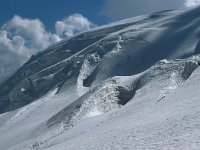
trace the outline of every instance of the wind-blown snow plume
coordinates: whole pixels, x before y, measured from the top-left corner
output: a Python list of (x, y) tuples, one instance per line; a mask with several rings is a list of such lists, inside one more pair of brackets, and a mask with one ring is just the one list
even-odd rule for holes
[(194, 6), (200, 4), (200, 0), (185, 0), (185, 6), (188, 7)]
[(139, 15), (147, 14), (152, 13), (158, 11), (172, 9), (176, 9), (182, 6), (184, 2), (183, 0), (162, 0), (162, 2), (159, 0), (119, 0), (107, 0), (105, 7), (102, 10), (102, 14), (109, 18), (110, 19), (114, 20), (118, 20)]
[(162, 2), (159, 1), (161, 0), (122, 0), (107, 0), (105, 7), (103, 8), (101, 13), (110, 19), (114, 20), (118, 20), (139, 15), (147, 14), (158, 11), (165, 10), (174, 9), (178, 9), (184, 7), (188, 7), (195, 6), (199, 4), (200, 4), (200, 0), (162, 0)]

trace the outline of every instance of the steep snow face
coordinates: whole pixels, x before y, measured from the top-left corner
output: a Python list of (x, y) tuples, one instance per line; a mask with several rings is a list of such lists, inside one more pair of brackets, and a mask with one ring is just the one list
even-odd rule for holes
[(200, 51), (200, 26), (200, 8), (196, 7), (182, 11), (167, 11), (159, 12), (146, 16), (142, 16), (121, 21), (82, 33), (67, 40), (62, 41), (49, 47), (38, 55), (34, 56), (16, 72), (9, 76), (0, 78), (0, 114), (0, 149), (8, 150), (25, 149), (36, 150), (48, 149), (52, 150), (77, 149), (145, 149), (199, 149), (199, 116), (199, 74), (200, 56), (198, 55)]
[[(91, 134), (90, 130), (99, 130), (100, 127), (108, 133), (107, 124), (111, 124), (113, 119), (117, 124), (128, 121), (130, 126), (136, 126), (139, 124), (137, 121), (129, 122), (129, 117), (133, 117), (137, 119), (137, 115), (142, 116), (151, 110), (153, 111), (156, 106), (165, 101), (168, 96), (180, 89), (191, 76), (197, 70), (199, 70), (200, 56), (195, 56), (190, 58), (181, 60), (162, 60), (157, 63), (145, 71), (137, 75), (129, 76), (118, 76), (107, 80), (99, 86), (91, 90), (79, 98), (78, 98), (57, 113), (54, 112), (54, 115), (44, 118), (35, 126), (30, 128), (28, 132), (31, 132), (31, 137), (25, 135), (26, 142), (19, 146), (11, 145), (12, 149), (16, 149), (24, 147), (32, 149), (42, 149), (56, 145), (65, 141), (70, 142), (72, 137), (77, 136), (76, 140), (79, 140), (79, 136), (83, 136), (82, 133), (86, 136)], [(5, 132), (9, 130), (19, 130), (21, 127), (17, 124), (20, 123), (18, 119), (21, 114), (25, 114), (31, 120), (35, 120), (36, 116), (42, 112), (38, 111), (34, 112), (41, 104), (39, 100), (26, 106), (18, 111), (16, 115), (8, 113), (4, 116), (12, 115), (11, 119), (6, 122), (8, 122), (5, 126), (4, 124), (1, 132), (8, 136)], [(58, 97), (60, 98), (59, 94), (56, 96), (57, 91), (55, 89), (50, 95), (45, 97), (45, 101), (47, 101), (47, 105), (52, 103), (52, 95), (54, 100), (59, 103)], [(77, 146), (71, 143), (69, 147), (72, 149)], [(23, 115), (20, 117), (22, 122), (28, 120), (22, 117)], [(128, 136), (127, 131), (123, 131), (126, 135), (122, 136), (121, 138)], [(65, 149), (65, 146), (60, 148), (59, 144), (57, 149)], [(103, 143), (109, 146), (114, 146), (109, 143)], [(97, 145), (98, 137), (93, 145)], [(123, 134), (118, 132), (118, 129), (116, 129), (116, 134)], [(114, 136), (111, 132), (108, 136)], [(83, 146), (83, 149), (85, 149), (84, 145), (80, 144), (79, 146)], [(88, 149), (91, 149), (88, 142)], [(87, 126), (88, 130), (83, 128)], [(87, 143), (87, 139), (83, 141)], [(43, 105), (44, 108), (48, 106)], [(50, 108), (46, 110), (48, 112)], [(154, 117), (160, 117), (159, 115)], [(148, 120), (142, 120), (146, 122)], [(119, 148), (122, 145), (118, 145)]]
[[(182, 11), (167, 11), (159, 12), (146, 16), (142, 16), (121, 21), (80, 34), (67, 40), (62, 41), (49, 47), (38, 55), (34, 56), (15, 73), (0, 85), (0, 111), (1, 113), (21, 107), (39, 98), (44, 95), (53, 88), (60, 87), (61, 90), (64, 84), (77, 84), (77, 90), (76, 94), (80, 96), (87, 92), (90, 87), (94, 87), (109, 78), (115, 76), (128, 76), (139, 73), (145, 70), (161, 59), (170, 59), (185, 58), (199, 53), (199, 35), (200, 31), (199, 24), (200, 23), (199, 16), (200, 12), (199, 7)], [(21, 91), (22, 88), (26, 89), (25, 91)]]
[(48, 126), (53, 126), (60, 121), (67, 120), (64, 124), (71, 124), (68, 126), (72, 126), (71, 120), (75, 120), (75, 122), (79, 121), (86, 118), (92, 114), (93, 112), (99, 114), (105, 113), (109, 111), (114, 109), (119, 108), (124, 105), (131, 100), (134, 96), (136, 92), (140, 93), (150, 84), (157, 84), (158, 80), (160, 81), (159, 84), (162, 82), (163, 83), (159, 86), (162, 93), (159, 97), (160, 97), (159, 101), (165, 97), (170, 91), (177, 88), (181, 83), (185, 81), (198, 66), (199, 57), (195, 58), (190, 58), (184, 61), (183, 60), (169, 61), (164, 60), (159, 62), (155, 65), (146, 71), (142, 73), (135, 76), (125, 77), (115, 77), (105, 81), (102, 85), (88, 92), (73, 103), (68, 106), (63, 110), (55, 116), (48, 121)]

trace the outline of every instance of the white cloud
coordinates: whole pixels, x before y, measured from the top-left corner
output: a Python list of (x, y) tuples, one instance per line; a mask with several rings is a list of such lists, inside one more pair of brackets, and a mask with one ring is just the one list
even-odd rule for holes
[(8, 32), (9, 37), (12, 37), (18, 35), (22, 37), (26, 40), (26, 42), (25, 44), (29, 46), (31, 48), (37, 49), (36, 51), (43, 49), (53, 42), (57, 42), (52, 38), (53, 34), (46, 31), (45, 28), (45, 27), (41, 21), (37, 19), (25, 19), (19, 16), (14, 16), (11, 20), (2, 26), (2, 29)]
[(185, 0), (185, 6), (188, 7), (195, 6), (199, 4), (200, 4), (200, 0)]
[(101, 13), (108, 17), (109, 19), (116, 20), (132, 17), (145, 14), (149, 14), (154, 12), (164, 10), (175, 9), (183, 7), (184, 3), (184, 0), (107, 0), (105, 7), (103, 8)]
[(95, 25), (86, 18), (79, 14), (75, 14), (71, 16), (62, 21), (57, 21), (55, 25), (56, 33), (47, 32), (44, 25), (40, 20), (36, 19), (27, 19), (16, 15), (9, 21), (3, 25), (0, 29), (0, 75), (7, 73), (16, 69), (22, 65), (26, 61), (30, 58), (31, 55), (35, 54), (35, 53), (44, 49), (49, 45), (59, 41), (66, 37), (71, 36), (79, 32), (87, 30), (95, 26)]
[(0, 73), (6, 73), (11, 71), (15, 69), (17, 65), (18, 66), (20, 66), (27, 58), (28, 60), (29, 54), (29, 49), (25, 46), (25, 42), (23, 38), (20, 36), (15, 36), (11, 38), (8, 37), (8, 35), (7, 31), (1, 30), (0, 31), (0, 55), (1, 53), (0, 60)]
[(86, 31), (96, 26), (95, 24), (91, 22), (86, 18), (80, 14), (74, 14), (70, 16), (61, 21), (57, 21), (55, 25), (56, 31), (57, 34), (61, 37), (68, 37), (72, 36), (77, 33), (82, 31)]
[(47, 32), (43, 24), (40, 20), (36, 19), (25, 19), (19, 16), (14, 16), (13, 18), (2, 26), (0, 32), (0, 54), (1, 52), (0, 61), (0, 74), (6, 73), (16, 69), (26, 61), (27, 61), (30, 56), (38, 51), (42, 50), (50, 44), (55, 42), (59, 40), (58, 36), (52, 34)]

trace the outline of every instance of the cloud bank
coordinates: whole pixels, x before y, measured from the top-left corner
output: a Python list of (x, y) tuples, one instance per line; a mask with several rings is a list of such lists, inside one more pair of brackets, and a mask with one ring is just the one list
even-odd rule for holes
[(103, 8), (101, 13), (113, 21), (122, 19), (136, 16), (145, 14), (149, 14), (157, 11), (173, 9), (178, 9), (180, 8), (194, 6), (200, 3), (200, 0), (107, 0), (105, 7)]
[(61, 37), (66, 37), (73, 36), (73, 35), (78, 33), (79, 32), (85, 31), (90, 29), (94, 27), (96, 27), (96, 25), (80, 14), (74, 14), (65, 19), (61, 21), (57, 21), (55, 25), (57, 35), (59, 35)]
[(200, 0), (185, 0), (184, 6), (185, 5), (187, 7), (195, 6), (199, 4), (200, 4)]
[(35, 53), (44, 49), (49, 45), (59, 41), (63, 39), (78, 33), (79, 32), (85, 31), (96, 26), (96, 25), (80, 14), (74, 14), (62, 20), (55, 23), (55, 33), (48, 32), (45, 28), (45, 26), (40, 20), (36, 19), (31, 19), (23, 18), (19, 16), (15, 16), (9, 21), (2, 26), (1, 25), (0, 32), (0, 75), (5, 74), (12, 71), (17, 69), (19, 67), (30, 58), (31, 55), (35, 54)]

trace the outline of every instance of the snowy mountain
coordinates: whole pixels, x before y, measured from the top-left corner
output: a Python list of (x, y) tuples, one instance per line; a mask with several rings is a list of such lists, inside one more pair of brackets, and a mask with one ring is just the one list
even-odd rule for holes
[(73, 37), (50, 46), (45, 50), (34, 56), (18, 70), (14, 73), (0, 79), (0, 150), (64, 150), (119, 149), (180, 149), (184, 149), (188, 150), (200, 148), (200, 100), (200, 66), (200, 7), (196, 7), (179, 11), (167, 11), (157, 12), (150, 15), (141, 16), (124, 20), (100, 27), (77, 35)]

